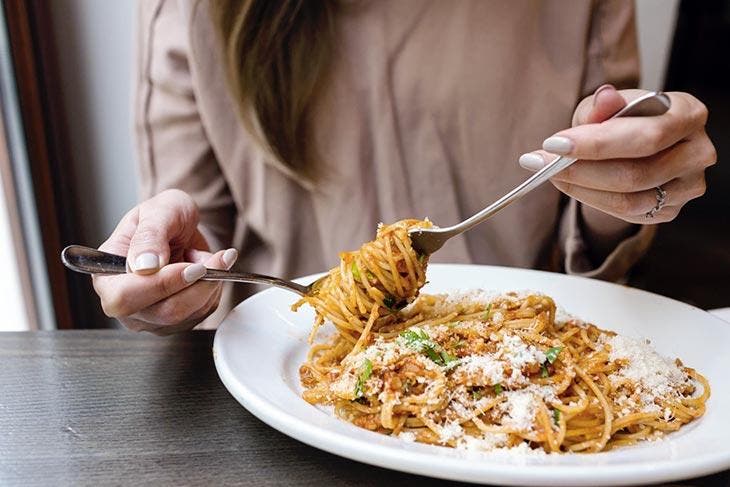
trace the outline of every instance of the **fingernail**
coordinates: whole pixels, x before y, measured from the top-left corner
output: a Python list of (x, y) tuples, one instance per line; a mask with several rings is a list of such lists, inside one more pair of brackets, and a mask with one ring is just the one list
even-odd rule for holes
[(594, 92), (593, 102), (593, 106), (595, 106), (596, 105), (599, 94), (607, 90), (611, 89), (615, 90), (614, 86), (610, 84), (605, 84), (601, 86)]
[(159, 268), (160, 261), (158, 256), (152, 253), (145, 253), (138, 255), (134, 262), (134, 272), (154, 270)]
[(199, 263), (195, 263), (187, 267), (183, 271), (183, 278), (187, 283), (191, 283), (195, 282), (201, 278), (205, 275), (207, 270), (204, 265)]
[(539, 154), (531, 153), (527, 153), (520, 156), (518, 163), (524, 168), (531, 171), (536, 171), (544, 167), (545, 163), (544, 159)]
[(553, 136), (546, 139), (543, 143), (543, 148), (544, 150), (555, 154), (566, 155), (571, 153), (573, 149), (573, 142), (569, 139), (565, 137), (559, 136)]
[(238, 251), (233, 248), (228, 248), (221, 257), (227, 269), (230, 269), (236, 261), (238, 257)]

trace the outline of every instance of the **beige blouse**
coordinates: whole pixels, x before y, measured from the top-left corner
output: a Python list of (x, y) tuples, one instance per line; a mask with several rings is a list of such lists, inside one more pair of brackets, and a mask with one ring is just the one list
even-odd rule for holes
[[(167, 188), (179, 188), (191, 194), (200, 206), (204, 230), (215, 249), (233, 246), (241, 251), (237, 269), (290, 277), (326, 270), (336, 264), (339, 251), (353, 249), (373, 238), (378, 222), (427, 217), (440, 226), (451, 225), (471, 215), (531, 175), (516, 163), (520, 154), (540, 147), (542, 139), (568, 126), (578, 101), (606, 81), (623, 88), (637, 85), (638, 64), (632, 0), (555, 0), (551, 1), (503, 0), (375, 0), (344, 2), (337, 18), (337, 48), (328, 83), (314, 110), (312, 128), (325, 177), (309, 188), (285, 168), (270, 160), (243, 128), (226, 86), (224, 68), (205, 0), (141, 0), (139, 4), (136, 91), (136, 130), (143, 199)], [(581, 232), (577, 205), (547, 183), (477, 228), (453, 240), (435, 255), (432, 261), (487, 264), (550, 269), (606, 279), (619, 280), (650, 245), (654, 227), (644, 227), (623, 242), (599, 265), (591, 264)], [(240, 286), (227, 290), (221, 312), (251, 293), (252, 287)]]

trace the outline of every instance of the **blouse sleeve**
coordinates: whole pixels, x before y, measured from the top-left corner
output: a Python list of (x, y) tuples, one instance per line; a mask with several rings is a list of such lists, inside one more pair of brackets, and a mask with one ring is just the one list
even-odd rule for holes
[[(633, 0), (601, 0), (594, 3), (587, 48), (587, 59), (583, 80), (581, 98), (590, 95), (602, 84), (611, 83), (619, 89), (638, 87), (640, 69)], [(560, 228), (560, 246), (565, 273), (616, 281), (622, 280), (634, 264), (640, 259), (650, 246), (655, 233), (655, 226), (637, 225), (636, 230), (631, 236), (621, 241), (602, 263), (591, 262), (588, 244), (581, 232), (580, 203), (571, 199), (563, 213)]]
[(196, 103), (193, 77), (188, 63), (189, 31), (174, 0), (139, 0), (137, 7), (137, 43), (135, 85), (135, 106), (134, 127), (138, 157), (138, 173), (140, 181), (140, 197), (146, 199), (166, 189), (180, 189), (191, 195), (200, 209), (201, 229), (213, 250), (230, 246), (235, 217), (235, 206), (231, 194), (206, 135)]

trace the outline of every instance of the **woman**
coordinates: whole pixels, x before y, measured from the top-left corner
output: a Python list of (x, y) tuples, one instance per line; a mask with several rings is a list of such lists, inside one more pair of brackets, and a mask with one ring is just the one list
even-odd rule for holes
[(660, 117), (604, 120), (642, 92), (637, 89), (638, 65), (632, 1), (402, 1), (368, 0), (347, 2), (158, 0), (140, 2), (137, 96), (137, 134), (144, 201), (127, 214), (101, 249), (128, 256), (133, 272), (122, 276), (93, 278), (105, 311), (132, 329), (164, 334), (192, 328), (217, 309), (223, 310), (244, 296), (245, 286), (231, 288), (221, 307), (221, 285), (198, 281), (206, 267), (240, 269), (289, 277), (323, 270), (335, 264), (339, 250), (352, 249), (372, 238), (377, 223), (424, 216), (441, 225), (452, 225), (482, 208), (560, 153), (581, 159), (551, 182), (439, 251), (433, 260), (547, 268), (605, 279), (619, 280), (648, 247), (656, 224), (672, 220), (686, 202), (705, 192), (704, 169), (715, 162), (715, 151), (704, 130), (707, 111), (699, 101), (687, 93), (671, 93), (672, 109)]

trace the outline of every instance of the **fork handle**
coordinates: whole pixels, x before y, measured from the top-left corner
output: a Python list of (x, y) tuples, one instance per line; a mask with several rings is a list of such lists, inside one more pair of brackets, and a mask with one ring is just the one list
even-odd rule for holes
[[(557, 174), (575, 162), (577, 159), (561, 155), (538, 171), (525, 181), (484, 209), (460, 223), (451, 227), (442, 229), (449, 234), (449, 238), (464, 232), (479, 224), (511, 203), (519, 199)], [(636, 99), (629, 103), (610, 118), (633, 116), (660, 116), (670, 109), (671, 102), (668, 96), (661, 92), (650, 92)]]
[(271, 276), (253, 273), (243, 272), (237, 272), (213, 269), (208, 268), (205, 275), (201, 280), (234, 282), (260, 284), (277, 287), (291, 291), (303, 296), (307, 295), (310, 291), (309, 287), (294, 282)]
[[(96, 275), (107, 275), (124, 274), (128, 272), (126, 257), (109, 253), (95, 249), (78, 245), (71, 245), (63, 249), (61, 256), (63, 264), (70, 269), (80, 273)], [(206, 269), (206, 274), (200, 279), (207, 281), (222, 281), (260, 284), (278, 287), (291, 291), (303, 296), (309, 292), (310, 288), (291, 281), (261, 274), (212, 269)]]

